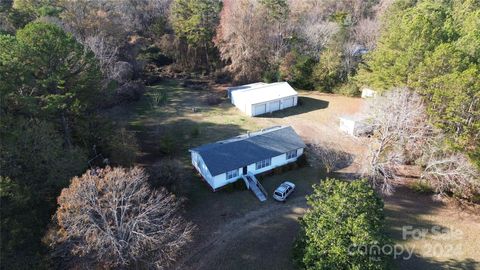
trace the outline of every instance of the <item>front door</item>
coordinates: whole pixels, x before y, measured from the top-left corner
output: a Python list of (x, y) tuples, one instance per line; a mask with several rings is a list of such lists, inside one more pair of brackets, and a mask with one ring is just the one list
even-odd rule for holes
[(247, 173), (247, 166), (243, 167), (243, 175), (246, 175)]

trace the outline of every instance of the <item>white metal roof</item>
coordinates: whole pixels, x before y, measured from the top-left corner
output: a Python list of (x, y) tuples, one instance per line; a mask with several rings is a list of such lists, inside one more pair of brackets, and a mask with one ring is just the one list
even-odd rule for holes
[(291, 96), (294, 96), (298, 94), (287, 82), (278, 82), (269, 84), (261, 83), (257, 83), (243, 86), (243, 88), (239, 87), (236, 89), (229, 90), (231, 94), (236, 96), (236, 98), (240, 98), (246, 101), (250, 104), (254, 104), (266, 102)]

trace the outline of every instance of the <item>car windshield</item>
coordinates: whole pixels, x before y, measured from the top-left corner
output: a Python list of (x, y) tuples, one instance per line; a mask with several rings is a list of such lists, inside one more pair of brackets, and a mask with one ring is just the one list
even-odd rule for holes
[(280, 197), (284, 196), (283, 195), (283, 194), (277, 191), (276, 190), (275, 194)]

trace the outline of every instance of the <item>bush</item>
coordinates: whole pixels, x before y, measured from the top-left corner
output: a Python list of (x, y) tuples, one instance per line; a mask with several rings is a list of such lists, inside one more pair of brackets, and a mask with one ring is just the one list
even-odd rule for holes
[(421, 193), (429, 194), (434, 193), (434, 190), (432, 186), (426, 181), (422, 180), (412, 182), (409, 186), (410, 188), (415, 191)]
[(138, 101), (145, 91), (145, 87), (143, 83), (138, 81), (132, 81), (126, 83), (122, 85), (116, 90), (117, 100), (118, 103), (125, 101)]
[(210, 106), (212, 106), (220, 104), (222, 100), (221, 99), (218, 95), (214, 94), (209, 94), (211, 95), (208, 95), (206, 99), (206, 103)]
[(177, 148), (177, 143), (175, 139), (172, 135), (167, 134), (161, 138), (159, 144), (159, 148), (160, 152), (164, 153), (169, 155), (174, 153)]
[(185, 178), (183, 174), (183, 168), (182, 164), (179, 160), (173, 159), (163, 159), (152, 166), (149, 171), (149, 182), (152, 187), (155, 188), (165, 187), (171, 192), (177, 195), (183, 195), (187, 194), (188, 190), (188, 182)]
[(230, 73), (224, 70), (216, 70), (214, 74), (215, 82), (221, 84), (231, 82), (232, 80)]
[(107, 149), (107, 153), (109, 153), (110, 163), (123, 166), (131, 166), (135, 163), (137, 153), (139, 149), (136, 138), (131, 132), (128, 132), (124, 127), (117, 133), (113, 134), (108, 142)]
[(352, 97), (361, 95), (360, 94), (360, 90), (356, 83), (350, 81), (334, 89), (334, 93)]
[(190, 133), (191, 137), (196, 138), (200, 135), (200, 128), (198, 126), (194, 126), (191, 131)]
[(384, 232), (384, 226), (383, 201), (369, 185), (365, 179), (352, 182), (345, 182), (333, 179), (326, 179), (318, 185), (314, 185), (314, 193), (306, 198), (310, 208), (301, 220), (301, 231), (294, 247), (294, 258), (297, 264), (303, 269), (388, 269), (389, 254), (372, 253), (376, 246), (381, 248), (390, 243)]
[(232, 183), (232, 187), (233, 186), (235, 190), (245, 190), (247, 189), (243, 179), (241, 178), (236, 181), (237, 182)]

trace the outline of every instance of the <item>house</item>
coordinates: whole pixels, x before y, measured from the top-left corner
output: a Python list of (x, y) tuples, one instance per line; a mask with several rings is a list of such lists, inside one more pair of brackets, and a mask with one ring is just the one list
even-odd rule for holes
[(297, 105), (298, 98), (298, 94), (287, 82), (265, 83), (259, 82), (240, 86), (228, 88), (228, 96), (233, 104), (249, 116), (255, 116), (280, 110)]
[(367, 134), (372, 132), (373, 130), (372, 126), (367, 124), (366, 117), (362, 116), (343, 116), (338, 118), (340, 122), (339, 125), (340, 130), (350, 135), (355, 136), (359, 136)]
[(189, 150), (191, 153), (192, 164), (214, 191), (228, 184), (243, 178), (248, 187), (249, 174), (256, 184), (258, 182), (254, 175), (268, 171), (280, 166), (296, 161), (298, 157), (302, 155), (305, 145), (302, 140), (290, 126), (277, 126), (255, 132), (252, 132), (225, 140), (203, 145)]
[(363, 88), (361, 91), (361, 97), (364, 98), (372, 98), (376, 97), (377, 93), (376, 91), (368, 88)]

